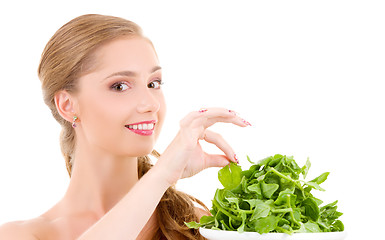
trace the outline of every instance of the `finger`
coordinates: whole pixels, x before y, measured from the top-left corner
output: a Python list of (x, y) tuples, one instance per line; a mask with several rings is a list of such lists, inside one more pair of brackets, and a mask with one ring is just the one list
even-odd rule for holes
[(204, 116), (208, 118), (217, 117), (224, 117), (224, 118), (228, 117), (232, 117), (237, 115), (238, 114), (234, 111), (224, 108), (212, 107), (214, 108), (209, 108), (198, 111), (198, 114), (199, 112), (201, 116)]
[(238, 163), (238, 159), (237, 159), (236, 155), (231, 147), (224, 139), (220, 134), (213, 132), (209, 130), (205, 130), (203, 138), (206, 141), (215, 145), (224, 152), (227, 158), (231, 161)]
[(202, 116), (207, 118), (207, 123), (208, 127), (218, 122), (232, 123), (242, 127), (249, 126), (251, 126), (250, 122), (246, 121), (245, 119), (241, 118), (237, 112), (223, 108), (210, 108), (205, 111), (200, 113)]
[(238, 116), (235, 116), (231, 118), (211, 118), (207, 119), (207, 120), (204, 125), (205, 127), (206, 128), (207, 128), (215, 124), (216, 123), (220, 122), (227, 123), (231, 123), (241, 127), (244, 127), (251, 126), (251, 124), (249, 122), (242, 118)]
[(232, 123), (242, 127), (251, 126), (251, 124), (247, 121), (242, 118), (234, 111), (223, 108), (210, 108), (206, 109), (189, 113), (180, 123), (181, 127), (198, 127), (203, 126), (203, 128), (207, 128), (218, 122)]
[(211, 167), (223, 167), (229, 164), (229, 161), (227, 157), (223, 155), (211, 154), (206, 154), (207, 164), (206, 168)]
[(235, 116), (236, 114), (235, 112), (224, 108), (210, 108), (206, 109), (202, 109), (198, 111), (194, 111), (189, 113), (186, 117), (181, 120), (181, 125), (188, 125), (194, 121), (195, 120), (200, 119), (202, 120), (216, 117), (227, 118), (231, 118)]

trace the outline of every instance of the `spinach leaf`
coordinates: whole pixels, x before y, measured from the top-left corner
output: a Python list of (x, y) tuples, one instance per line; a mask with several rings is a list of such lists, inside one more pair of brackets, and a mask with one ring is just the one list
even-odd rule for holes
[[(301, 169), (292, 156), (277, 154), (265, 158), (256, 163), (252, 162), (248, 155), (247, 159), (252, 165), (248, 170), (242, 171), (241, 167), (233, 162), (218, 171), (218, 178), (224, 188), (216, 190), (212, 203), (211, 216), (203, 216), (198, 223), (193, 221), (185, 224), (190, 228), (198, 228), (202, 227), (211, 229), (244, 232), (256, 232), (260, 233), (277, 232), (292, 234), (298, 232), (332, 232), (344, 230), (344, 225), (338, 218), (343, 214), (337, 210), (337, 201), (321, 206), (323, 201), (313, 196), (312, 190), (325, 191), (320, 185), (327, 179), (329, 172), (324, 173), (310, 181), (305, 181), (311, 166), (309, 158)], [(301, 174), (304, 179), (299, 179)]]
[(218, 178), (222, 185), (227, 189), (232, 189), (239, 185), (240, 181), (241, 183), (242, 175), (242, 168), (235, 164), (230, 164), (219, 170), (218, 174)]
[(302, 202), (302, 206), (304, 207), (304, 211), (303, 215), (314, 221), (317, 221), (319, 217), (320, 213), (319, 207), (318, 206), (315, 200), (314, 201), (312, 197), (310, 197), (308, 198)]
[(276, 229), (277, 226), (280, 218), (277, 216), (270, 215), (270, 216), (262, 218), (257, 220), (252, 223), (256, 232), (261, 233), (268, 233)]
[(265, 198), (270, 199), (271, 197), (274, 193), (279, 187), (279, 185), (274, 183), (272, 184), (267, 184), (263, 181), (261, 181), (261, 187), (262, 193)]

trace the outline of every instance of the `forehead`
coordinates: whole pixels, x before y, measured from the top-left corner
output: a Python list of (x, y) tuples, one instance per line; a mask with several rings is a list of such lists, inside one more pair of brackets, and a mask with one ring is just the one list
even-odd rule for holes
[(130, 38), (122, 38), (111, 41), (105, 44), (98, 48), (95, 52), (95, 59), (97, 63), (99, 71), (103, 69), (107, 71), (120, 71), (125, 70), (136, 71), (147, 70), (154, 67), (156, 65), (160, 65), (155, 51), (150, 41), (144, 38), (140, 37), (132, 37)]

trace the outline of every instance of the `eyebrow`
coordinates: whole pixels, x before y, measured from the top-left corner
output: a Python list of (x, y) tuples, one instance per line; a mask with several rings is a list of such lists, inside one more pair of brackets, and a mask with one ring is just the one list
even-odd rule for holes
[[(134, 77), (138, 75), (136, 72), (130, 71), (119, 71), (121, 72), (116, 72), (106, 77), (104, 80), (115, 76), (121, 76), (130, 77)], [(150, 72), (150, 74), (155, 72), (161, 69), (163, 69), (159, 66), (155, 66), (155, 68), (154, 66)]]

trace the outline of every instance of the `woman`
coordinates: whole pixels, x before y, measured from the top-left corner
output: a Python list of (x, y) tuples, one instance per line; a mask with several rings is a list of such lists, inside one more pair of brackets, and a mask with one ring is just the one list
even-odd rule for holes
[[(175, 138), (160, 157), (153, 147), (163, 124), (166, 108), (161, 88), (161, 70), (156, 53), (150, 41), (144, 37), (139, 26), (127, 20), (115, 17), (91, 14), (78, 17), (69, 22), (59, 29), (49, 41), (43, 52), (38, 72), (41, 80), (44, 98), (54, 117), (62, 125), (61, 147), (71, 179), (67, 192), (59, 202), (40, 216), (31, 220), (8, 223), (0, 227), (0, 239), (80, 239), (203, 239), (196, 230), (188, 229), (183, 222), (198, 221), (201, 216), (210, 214), (202, 202), (173, 188), (178, 179), (189, 177), (208, 167), (223, 167), (231, 161), (237, 162), (236, 156), (231, 148), (220, 135), (206, 129), (217, 122), (225, 122), (244, 127), (250, 124), (236, 115), (234, 111), (218, 108), (203, 109), (192, 112), (180, 121), (180, 129)], [(214, 144), (223, 151), (226, 155), (214, 155), (205, 153), (200, 147), (199, 140), (204, 140)], [(157, 162), (153, 167), (147, 155), (151, 153), (158, 158)], [(195, 207), (194, 202), (201, 204), (205, 209)]]

